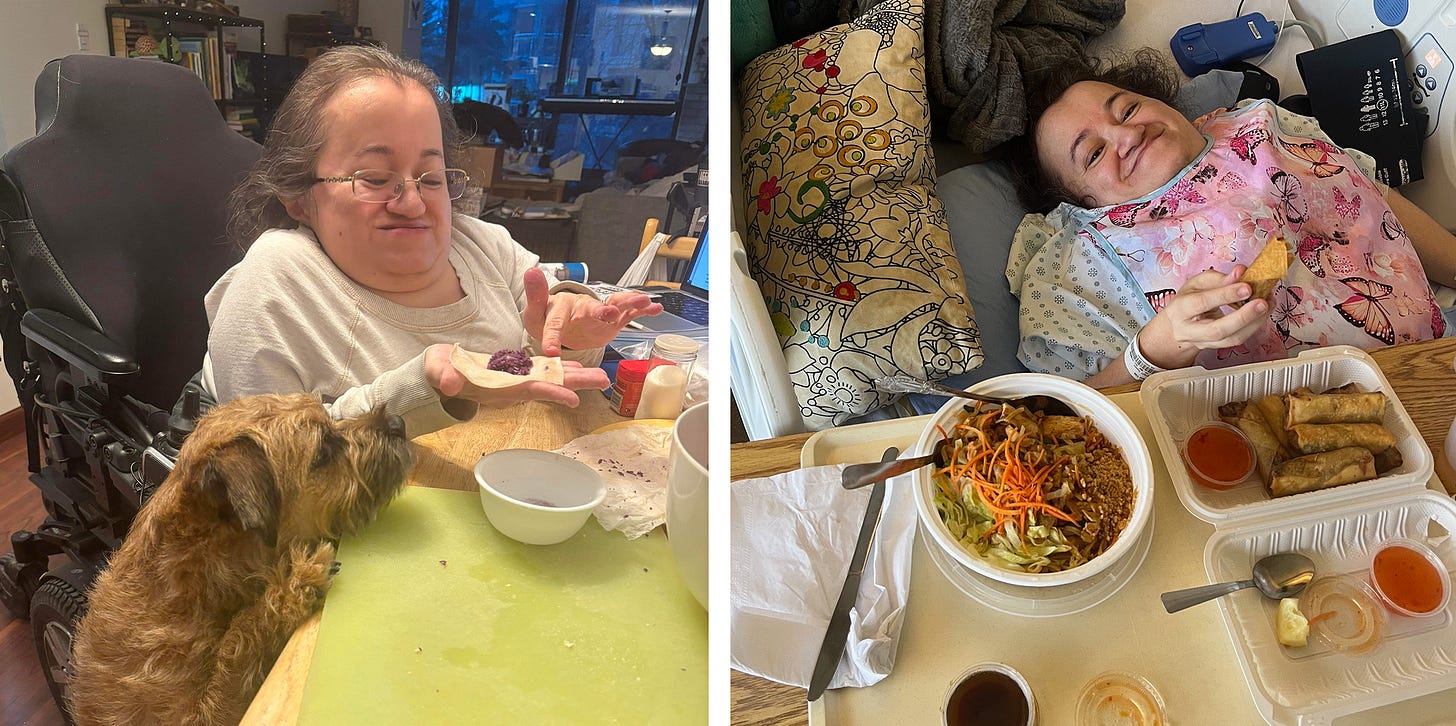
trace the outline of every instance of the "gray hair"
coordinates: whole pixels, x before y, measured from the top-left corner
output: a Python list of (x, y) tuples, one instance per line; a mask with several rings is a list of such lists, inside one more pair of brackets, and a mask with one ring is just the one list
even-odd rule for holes
[(322, 53), (299, 76), (274, 117), (264, 141), (263, 152), (231, 194), (227, 206), (229, 239), (246, 249), (262, 232), (275, 227), (290, 228), (298, 225), (279, 200), (303, 197), (315, 183), (317, 161), (326, 140), (323, 108), (334, 95), (359, 80), (374, 77), (391, 78), (402, 85), (412, 81), (426, 90), (435, 100), (441, 125), (446, 166), (453, 167), (462, 154), (460, 134), (450, 103), (436, 74), (421, 62), (401, 58), (386, 50), (369, 46), (341, 46)]

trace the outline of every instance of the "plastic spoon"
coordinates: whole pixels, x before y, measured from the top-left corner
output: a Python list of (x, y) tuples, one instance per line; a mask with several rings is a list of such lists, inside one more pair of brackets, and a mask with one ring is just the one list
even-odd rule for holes
[(1299, 595), (1314, 577), (1315, 571), (1314, 563), (1306, 556), (1295, 553), (1281, 553), (1266, 556), (1258, 560), (1253, 567), (1253, 579), (1220, 583), (1162, 593), (1161, 600), (1168, 613), (1174, 613), (1200, 603), (1246, 588), (1255, 587), (1266, 597), (1277, 599)]

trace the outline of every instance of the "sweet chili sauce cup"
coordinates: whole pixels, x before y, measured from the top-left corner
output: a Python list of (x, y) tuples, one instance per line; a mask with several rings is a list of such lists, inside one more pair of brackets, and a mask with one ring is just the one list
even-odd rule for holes
[(1238, 428), (1226, 423), (1214, 421), (1205, 424), (1196, 429), (1182, 445), (1182, 456), (1188, 470), (1194, 481), (1205, 487), (1221, 490), (1229, 489), (1245, 481), (1254, 471), (1256, 462), (1254, 449), (1247, 436)]
[(1428, 617), (1444, 611), (1450, 599), (1451, 580), (1448, 572), (1433, 550), (1424, 544), (1412, 539), (1395, 538), (1382, 543), (1377, 549), (1372, 561), (1370, 581), (1381, 603), (1394, 613), (1409, 617)]

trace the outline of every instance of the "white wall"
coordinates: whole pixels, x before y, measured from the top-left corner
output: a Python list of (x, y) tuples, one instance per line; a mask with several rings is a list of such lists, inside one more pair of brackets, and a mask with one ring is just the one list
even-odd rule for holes
[(90, 53), (107, 54), (107, 30), (104, 26), (104, 0), (0, 0), (0, 80), (0, 124), (6, 148), (34, 135), (33, 93), (35, 80), (46, 63), (53, 59), (80, 52), (77, 48), (76, 27), (78, 23), (85, 25), (89, 33)]
[[(76, 24), (84, 24), (89, 34), (89, 53), (107, 54), (107, 30), (104, 26), (104, 0), (0, 0), (0, 83), (0, 149), (5, 149), (34, 135), (35, 117), (33, 99), (35, 80), (46, 63), (55, 58), (78, 53)], [(18, 408), (18, 400), (9, 376), (0, 375), (0, 412)]]
[[(108, 35), (103, 8), (107, 0), (0, 0), (0, 151), (34, 135), (33, 86), (44, 64), (53, 59), (77, 52), (76, 24), (83, 24), (89, 32), (90, 53), (108, 53)], [(286, 15), (292, 13), (315, 13), (336, 8), (336, 0), (233, 0), (244, 16), (264, 20), (266, 41), (270, 52), (283, 53)], [(360, 0), (360, 25), (371, 26), (376, 37), (398, 52), (403, 46), (406, 0)]]
[[(291, 14), (316, 14), (324, 11), (337, 9), (337, 0), (228, 0), (230, 4), (238, 5), (243, 15), (263, 21), (265, 25), (265, 37), (268, 53), (283, 53), (285, 49), (286, 15)], [(359, 25), (371, 27), (375, 38), (382, 41), (392, 50), (399, 52), (402, 47), (402, 37), (405, 18), (405, 0), (359, 0)], [(15, 0), (0, 0), (1, 4)]]

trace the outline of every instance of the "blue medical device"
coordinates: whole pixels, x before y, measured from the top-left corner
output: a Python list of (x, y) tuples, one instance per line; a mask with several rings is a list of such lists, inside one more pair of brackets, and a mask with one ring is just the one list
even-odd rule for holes
[(1279, 29), (1277, 24), (1266, 19), (1262, 13), (1254, 12), (1232, 19), (1210, 24), (1198, 23), (1180, 28), (1170, 40), (1170, 48), (1176, 61), (1186, 75), (1194, 77), (1237, 60), (1267, 53), (1274, 45)]

